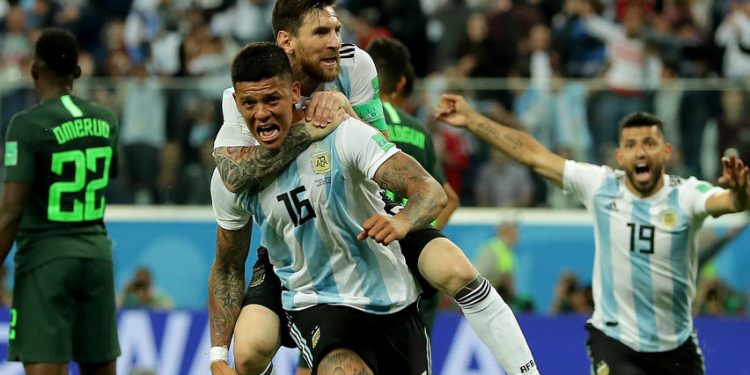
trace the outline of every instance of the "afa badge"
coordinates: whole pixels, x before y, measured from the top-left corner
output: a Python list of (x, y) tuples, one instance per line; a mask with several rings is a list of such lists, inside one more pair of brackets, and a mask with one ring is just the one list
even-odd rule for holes
[(678, 219), (677, 213), (672, 209), (667, 209), (661, 213), (660, 218), (661, 223), (665, 228), (670, 229), (674, 228), (677, 225)]
[(313, 170), (317, 174), (325, 174), (331, 171), (331, 166), (330, 157), (327, 151), (323, 153), (313, 154), (311, 161)]

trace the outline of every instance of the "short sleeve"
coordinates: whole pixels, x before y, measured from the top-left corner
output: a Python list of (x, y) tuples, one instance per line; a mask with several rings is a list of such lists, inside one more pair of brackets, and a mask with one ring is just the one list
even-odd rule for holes
[(706, 208), (706, 201), (711, 197), (723, 191), (723, 188), (713, 186), (713, 185), (707, 182), (699, 180), (693, 176), (683, 182), (679, 189), (680, 205), (684, 208), (690, 217), (704, 217), (708, 215)]
[(578, 162), (571, 160), (565, 160), (563, 176), (563, 189), (567, 192), (572, 194), (585, 205), (588, 206), (594, 195), (605, 179), (608, 173), (613, 173), (610, 169), (606, 167), (593, 165), (591, 164)]
[(5, 181), (10, 182), (33, 182), (35, 174), (35, 164), (33, 136), (27, 133), (32, 124), (28, 124), (24, 123), (24, 117), (17, 115), (12, 118), (6, 133), (5, 142), (4, 162), (5, 170)]
[(224, 92), (222, 98), (222, 107), (223, 123), (218, 133), (214, 142), (214, 148), (234, 146), (253, 146), (257, 145), (257, 141), (253, 137), (244, 120), (237, 109), (234, 97), (234, 88), (227, 88)]
[(349, 119), (340, 125), (336, 131), (336, 147), (343, 161), (349, 165), (363, 172), (367, 178), (373, 178), (377, 170), (387, 159), (396, 154), (399, 150), (394, 143), (390, 142), (381, 134), (371, 127), (356, 119)]
[(354, 53), (354, 65), (352, 73), (349, 75), (351, 80), (351, 93), (349, 99), (355, 112), (364, 121), (370, 124), (379, 130), (386, 130), (387, 126), (385, 122), (382, 103), (380, 99), (379, 90), (379, 83), (376, 68), (372, 59), (366, 52), (356, 47)]
[(236, 194), (232, 193), (225, 187), (217, 170), (215, 169), (212, 177), (210, 186), (212, 203), (215, 218), (218, 225), (222, 228), (228, 230), (238, 230), (245, 226), (250, 220), (252, 216), (250, 212), (241, 207), (237, 203)]

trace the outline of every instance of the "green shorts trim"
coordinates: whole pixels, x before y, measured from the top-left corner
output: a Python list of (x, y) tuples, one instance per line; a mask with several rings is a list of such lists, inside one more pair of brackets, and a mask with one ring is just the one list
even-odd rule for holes
[(8, 354), (8, 361), (55, 363), (73, 361), (81, 363), (99, 363), (114, 360), (120, 353), (117, 331), (117, 319), (115, 301), (113, 263), (107, 261), (84, 258), (60, 258), (43, 264), (15, 277)]

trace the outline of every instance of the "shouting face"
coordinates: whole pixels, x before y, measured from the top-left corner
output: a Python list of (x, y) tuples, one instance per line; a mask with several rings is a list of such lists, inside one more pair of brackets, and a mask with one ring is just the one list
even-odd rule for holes
[[(340, 61), (339, 50), (341, 46), (341, 23), (332, 7), (328, 6), (321, 9), (313, 9), (304, 16), (303, 22), (296, 35), (289, 36), (287, 51), (291, 52), (290, 57), (293, 66), (312, 79), (322, 82), (331, 82), (338, 76), (340, 69)], [(298, 80), (303, 80), (304, 77), (294, 77)]]
[(631, 191), (636, 192), (642, 197), (646, 197), (657, 191), (663, 184), (664, 167), (670, 156), (672, 150), (671, 145), (665, 143), (661, 130), (656, 126), (633, 126), (624, 128), (621, 132), (620, 144), (616, 152), (617, 161), (626, 173), (626, 184)]
[(256, 82), (236, 82), (235, 87), (235, 101), (240, 112), (253, 136), (263, 148), (274, 149), (279, 148), (286, 137), (293, 122), (293, 104), (299, 100), (299, 86), (297, 82), (292, 83), (286, 78), (276, 76)]

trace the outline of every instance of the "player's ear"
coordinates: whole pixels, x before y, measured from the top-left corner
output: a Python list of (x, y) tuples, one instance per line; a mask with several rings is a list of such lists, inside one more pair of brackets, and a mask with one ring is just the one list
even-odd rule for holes
[(614, 153), (615, 151), (615, 156), (618, 163), (618, 165), (622, 166), (623, 165), (621, 152), (619, 147), (617, 148), (615, 148)]
[(667, 143), (664, 147), (665, 159), (667, 161), (671, 159), (671, 156), (673, 151), (673, 147), (671, 144)]
[(32, 63), (31, 68), (31, 75), (33, 80), (36, 81), (39, 77), (39, 67), (36, 63)]
[(292, 86), (292, 99), (293, 103), (297, 103), (300, 99), (301, 93), (301, 85), (299, 81), (293, 81)]
[(291, 34), (286, 31), (282, 30), (277, 33), (276, 38), (276, 44), (283, 49), (287, 53), (293, 52), (294, 48), (294, 42)]

